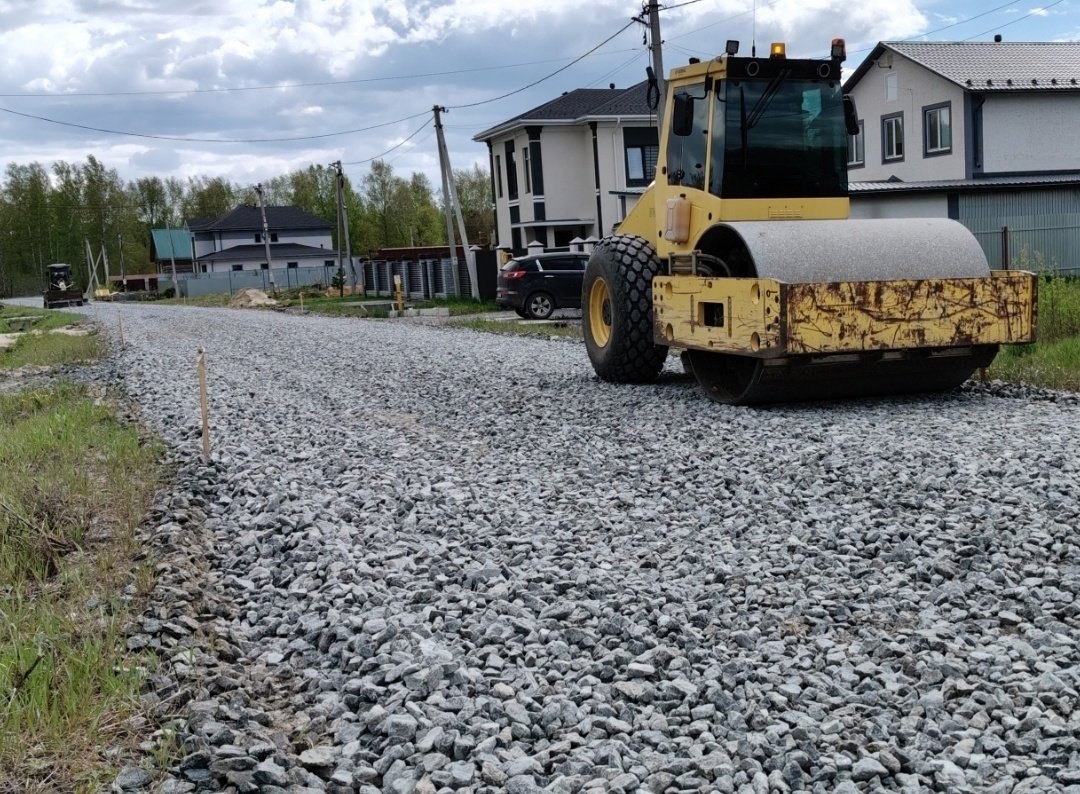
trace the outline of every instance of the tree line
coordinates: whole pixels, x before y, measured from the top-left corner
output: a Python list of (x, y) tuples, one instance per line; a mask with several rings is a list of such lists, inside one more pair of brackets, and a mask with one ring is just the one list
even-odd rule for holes
[[(112, 273), (151, 273), (157, 269), (151, 258), (151, 229), (181, 229), (187, 220), (220, 217), (240, 205), (259, 203), (253, 186), (235, 184), (220, 177), (163, 178), (145, 177), (126, 182), (92, 155), (82, 163), (55, 162), (49, 169), (37, 162), (27, 165), (7, 164), (0, 188), (0, 296), (38, 293), (43, 287), (45, 266), (58, 261), (72, 264), (79, 284), (86, 284), (86, 240), (96, 258), (104, 251)], [(445, 245), (447, 240), (442, 205), (425, 173), (414, 172), (407, 178), (395, 174), (391, 164), (376, 159), (356, 191), (346, 176), (344, 194), (353, 256), (389, 247)], [(267, 206), (295, 206), (327, 221), (335, 231), (335, 247), (345, 245), (337, 240), (337, 175), (332, 167), (315, 165), (273, 178), (262, 187)], [(470, 244), (487, 244), (492, 232), (490, 182), (487, 170), (474, 166), (453, 173)]]

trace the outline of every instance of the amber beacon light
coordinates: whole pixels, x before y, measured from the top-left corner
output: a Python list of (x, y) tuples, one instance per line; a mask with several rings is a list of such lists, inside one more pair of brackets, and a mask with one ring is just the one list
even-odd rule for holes
[(771, 44), (770, 51), (770, 57), (775, 58), (782, 58), (786, 57), (786, 48), (785, 43), (779, 42), (775, 42)]

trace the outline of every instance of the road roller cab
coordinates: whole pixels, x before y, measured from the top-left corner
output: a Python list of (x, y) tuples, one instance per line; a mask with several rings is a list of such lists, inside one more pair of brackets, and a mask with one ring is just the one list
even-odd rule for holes
[(658, 375), (670, 347), (684, 349), (683, 361), (714, 400), (738, 404), (935, 390), (955, 387), (992, 360), (1000, 344), (1032, 342), (1035, 330), (1036, 278), (1025, 272), (992, 273), (975, 238), (959, 223), (945, 219), (850, 220), (847, 180), (847, 139), (857, 128), (855, 109), (840, 87), (844, 42), (835, 39), (828, 59), (787, 59), (782, 45), (773, 45), (768, 58), (737, 57), (737, 44), (729, 42), (728, 55), (674, 69), (669, 78), (656, 179), (617, 230), (594, 249), (583, 284), (583, 331), (591, 362), (601, 379), (619, 382), (649, 381)]

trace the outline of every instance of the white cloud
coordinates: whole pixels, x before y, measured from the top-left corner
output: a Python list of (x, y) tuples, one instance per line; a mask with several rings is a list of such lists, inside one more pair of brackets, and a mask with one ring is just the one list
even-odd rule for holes
[[(503, 0), (0, 0), (0, 93), (49, 92), (67, 97), (0, 97), (0, 107), (91, 126), (173, 136), (228, 139), (300, 137), (364, 128), (417, 116), (367, 132), (286, 143), (212, 144), (117, 137), (0, 114), (0, 148), (6, 161), (81, 161), (92, 153), (127, 178), (149, 175), (221, 175), (238, 181), (267, 178), (315, 162), (366, 160), (399, 143), (429, 117), (431, 105), (463, 106), (514, 91), (568, 63), (626, 25), (642, 4), (635, 0)], [(756, 22), (748, 0), (704, 0), (663, 12), (666, 66), (718, 53), (727, 37), (741, 40), (746, 54), (754, 33), (761, 48), (773, 40), (787, 41), (789, 55), (823, 57), (833, 37), (847, 38), (852, 69), (861, 51), (880, 40), (917, 37), (938, 13), (962, 19), (970, 9), (942, 0), (758, 0)], [(642, 79), (645, 60), (641, 26), (633, 25), (603, 50), (539, 85), (496, 102), (452, 111), (446, 115), (448, 144), (455, 168), (487, 163), (487, 149), (472, 142), (471, 135), (573, 88), (614, 82), (625, 87)], [(434, 140), (426, 130), (387, 156), (399, 171), (422, 170), (438, 182)], [(325, 83), (348, 80), (343, 84), (214, 93), (215, 89)], [(139, 92), (189, 91), (164, 95), (72, 96), (79, 92)], [(367, 167), (351, 166), (350, 177), (357, 180)]]

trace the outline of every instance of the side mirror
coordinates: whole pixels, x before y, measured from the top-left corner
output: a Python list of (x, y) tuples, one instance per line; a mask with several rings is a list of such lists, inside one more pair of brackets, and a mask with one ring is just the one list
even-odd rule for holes
[(671, 133), (680, 137), (689, 136), (693, 130), (694, 108), (694, 98), (686, 92), (679, 92), (673, 95), (672, 122)]
[(853, 98), (846, 93), (843, 97), (843, 110), (846, 130), (849, 136), (855, 136), (859, 134), (859, 127), (857, 111)]

